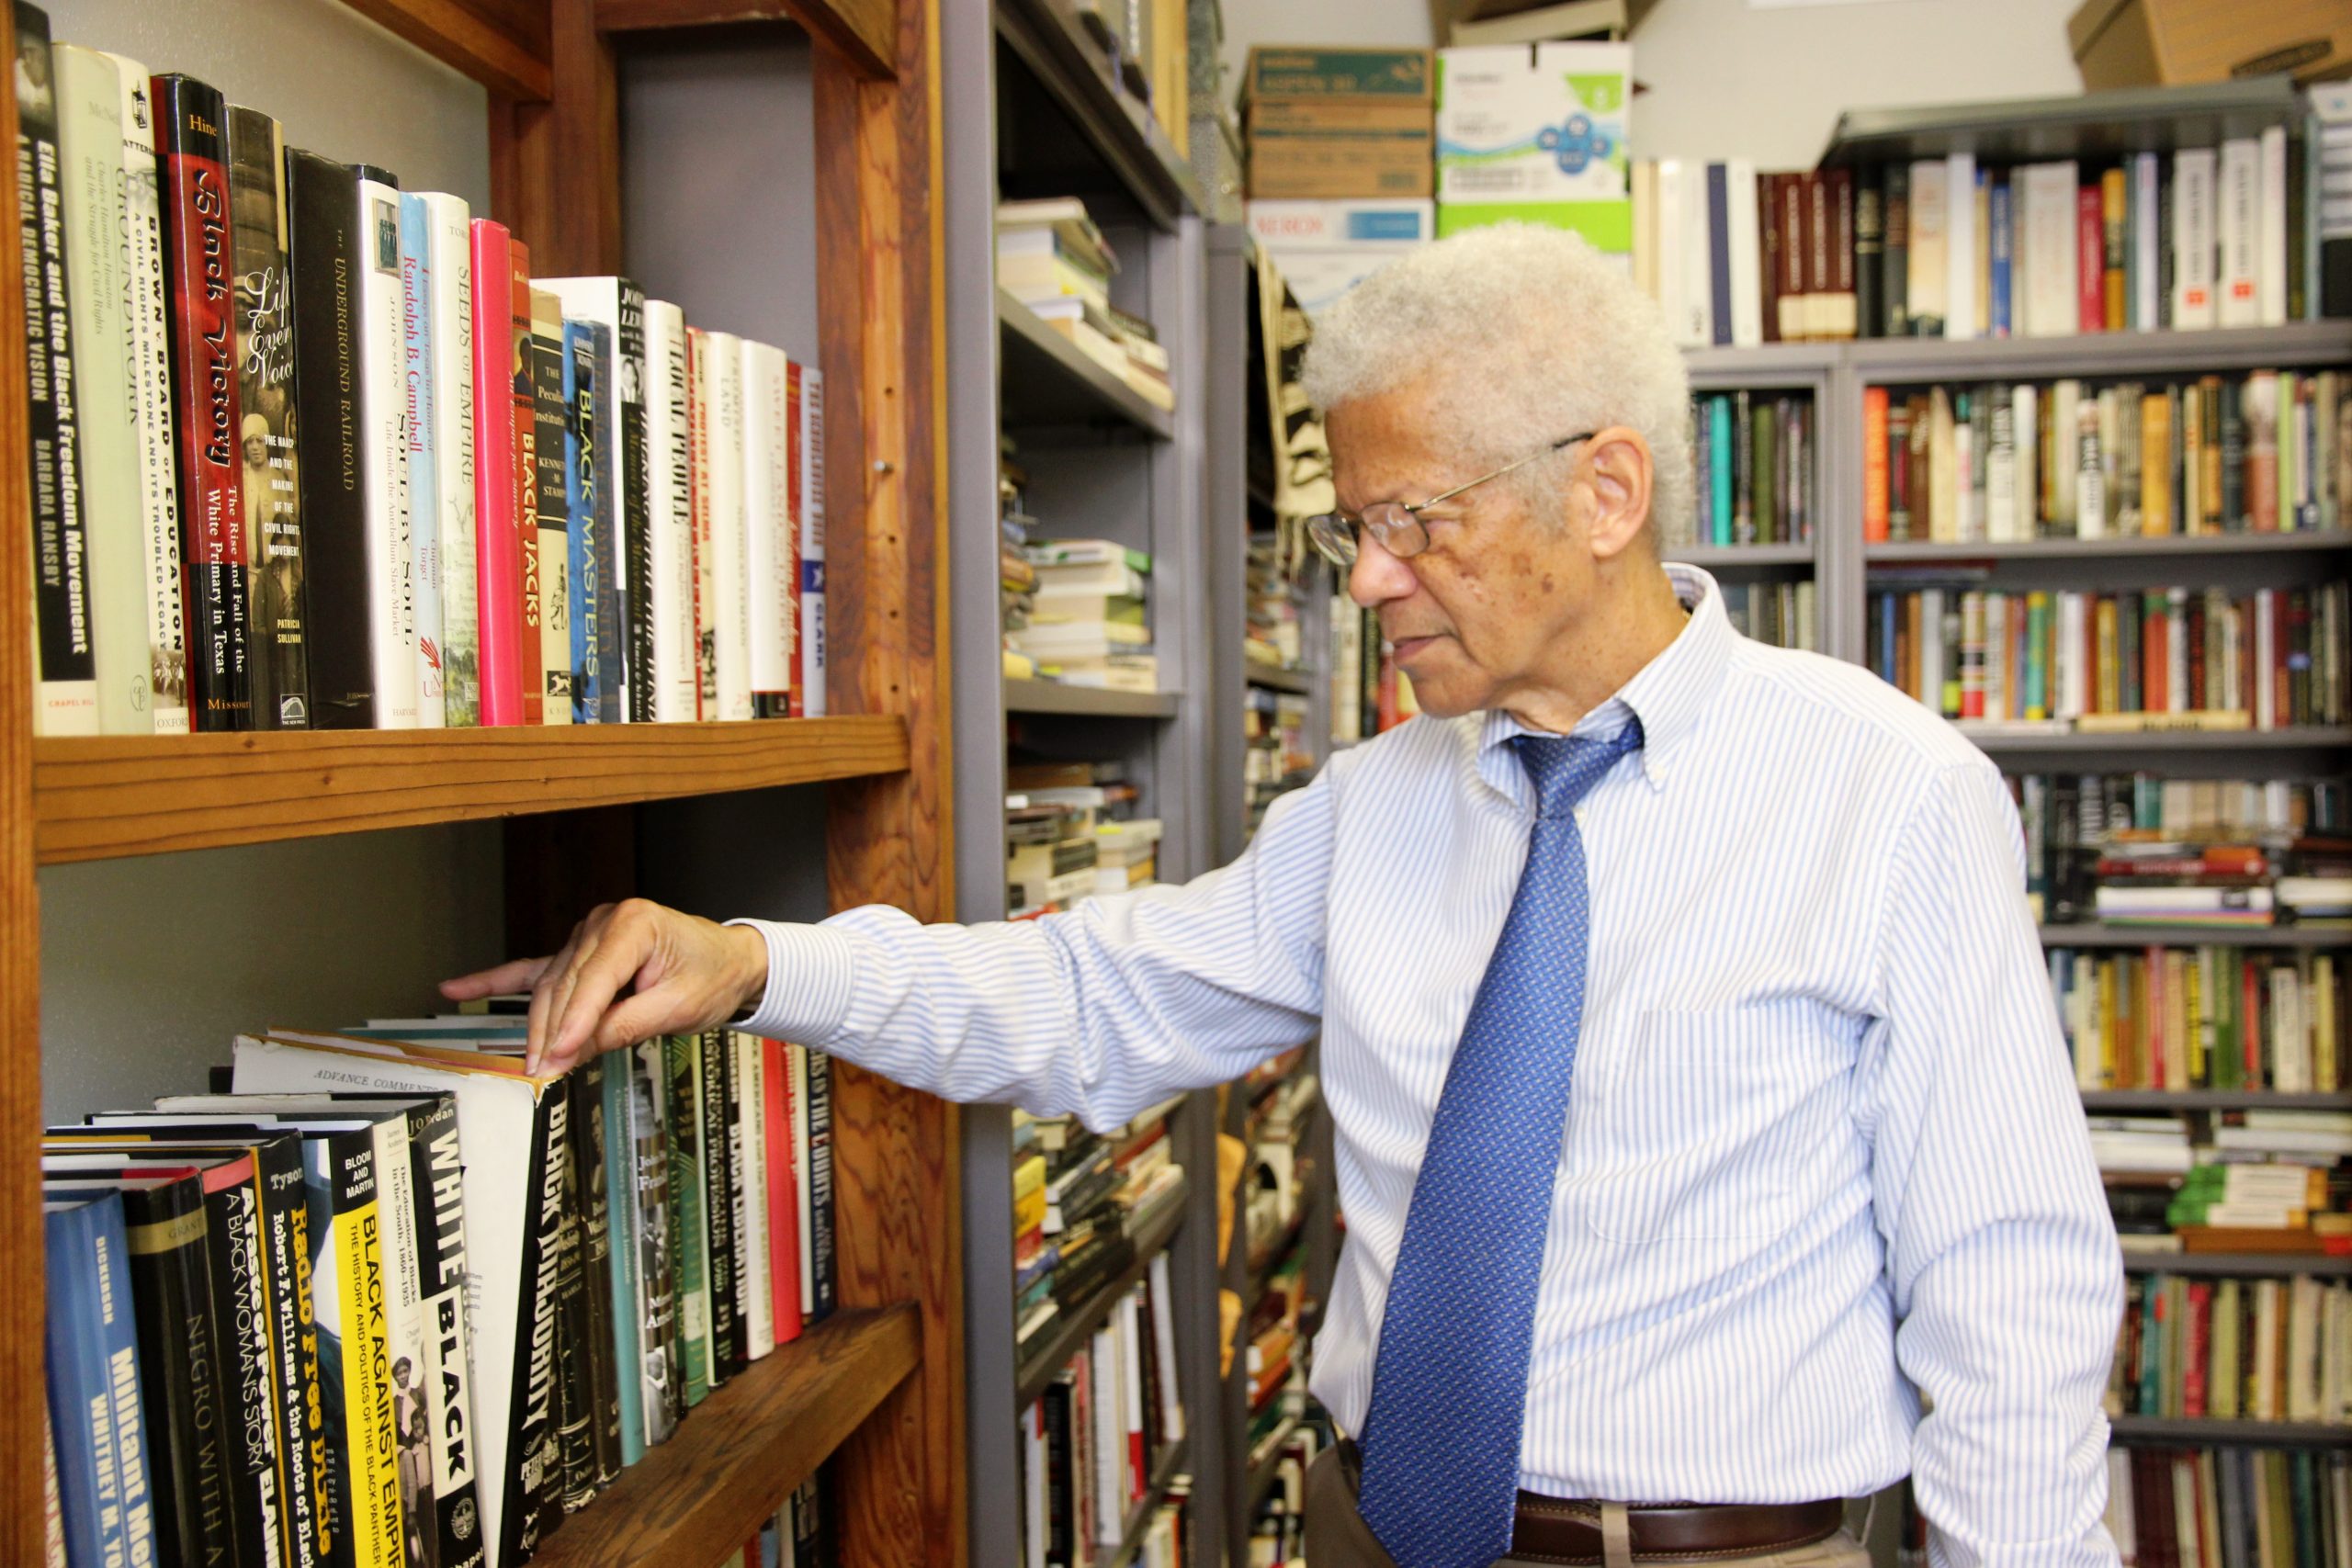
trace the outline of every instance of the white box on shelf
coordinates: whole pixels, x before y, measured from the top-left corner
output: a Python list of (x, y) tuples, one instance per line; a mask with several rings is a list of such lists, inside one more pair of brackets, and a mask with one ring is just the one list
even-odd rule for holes
[(1281, 255), (1300, 248), (1408, 247), (1430, 241), (1435, 233), (1435, 204), (1428, 199), (1368, 199), (1348, 200), (1272, 199), (1247, 203), (1248, 227), (1258, 244)]
[(1601, 252), (1628, 256), (1633, 247), (1627, 121), (1634, 54), (1630, 44), (1576, 42), (1441, 51), (1438, 77), (1437, 141), (1438, 231), (1441, 235), (1508, 220), (1550, 224), (1581, 233)]

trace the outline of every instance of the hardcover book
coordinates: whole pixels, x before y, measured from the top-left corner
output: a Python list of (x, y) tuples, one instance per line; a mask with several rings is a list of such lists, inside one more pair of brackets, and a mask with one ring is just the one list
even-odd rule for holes
[[(153, 1562), (156, 1545), (121, 1196), (117, 1190), (45, 1193), (43, 1213), (46, 1293), (44, 1371), (58, 1464), (62, 1523), (72, 1562)], [(26, 6), (18, 6), (18, 38), (24, 38)]]
[(688, 722), (697, 716), (697, 654), (695, 643), (694, 532), (689, 421), (687, 333), (679, 306), (651, 299), (645, 304), (647, 379), (645, 402), (647, 498), (654, 701), (652, 717), (661, 722)]
[(401, 328), (399, 351), (401, 399), (400, 422), (403, 450), (414, 618), (419, 728), (444, 728), (447, 723), (447, 680), (440, 497), (443, 481), (439, 469), (435, 336), (440, 323), (435, 307), (430, 215), (421, 194), (402, 192), (399, 198), (400, 295)]
[(600, 369), (608, 355), (598, 342), (598, 324), (567, 318), (563, 323), (564, 453), (571, 582), (570, 616), (574, 723), (616, 722), (619, 713), (619, 694), (610, 688), (607, 636), (614, 619), (610, 581), (609, 499), (602, 485), (608, 469)]
[(530, 289), (534, 418), (532, 441), (538, 546), (537, 560), (540, 589), (540, 634), (543, 693), (542, 723), (566, 726), (573, 721), (576, 683), (571, 640), (573, 591), (569, 540), (571, 523), (563, 333), (559, 301), (540, 289)]
[[(474, 218), (469, 229), (471, 360), (465, 372), (469, 378), (475, 430), (473, 513), (477, 578), (475, 601), (480, 643), (480, 723), (489, 727), (525, 723), (524, 623), (537, 632), (536, 564), (526, 577), (519, 503), (523, 498), (516, 446), (518, 351), (527, 348), (527, 315), (522, 333), (515, 333), (513, 313), (513, 245), (504, 225)], [(536, 508), (532, 508), (530, 553), (536, 555)], [(528, 648), (536, 678), (536, 638)], [(534, 595), (526, 612), (525, 592)]]
[(600, 628), (605, 680), (612, 694), (605, 722), (647, 722), (655, 717), (657, 643), (647, 441), (648, 350), (643, 291), (628, 278), (608, 276), (538, 278), (537, 286), (559, 297), (567, 321), (591, 322), (601, 329), (595, 373), (604, 405), (605, 446), (599, 456), (598, 494), (611, 519), (605, 536), (604, 624)]
[(438, 550), (445, 720), (449, 727), (478, 727), (482, 721), (476, 507), (477, 419), (473, 378), (474, 299), (469, 209), (462, 199), (436, 191), (414, 197), (423, 206), (427, 299), (434, 318), (427, 346), (433, 421), (435, 540)]
[(370, 646), (378, 728), (413, 728), (423, 724), (418, 575), (412, 527), (411, 445), (405, 348), (406, 321), (402, 289), (401, 198), (395, 180), (386, 172), (364, 165), (356, 168), (357, 299), (355, 377), (360, 414), (359, 481), (364, 501), (368, 557)]

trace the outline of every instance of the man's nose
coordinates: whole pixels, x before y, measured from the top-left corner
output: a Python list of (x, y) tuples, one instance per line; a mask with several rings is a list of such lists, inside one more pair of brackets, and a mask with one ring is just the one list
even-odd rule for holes
[(1366, 531), (1359, 535), (1358, 557), (1349, 574), (1349, 592), (1353, 601), (1365, 609), (1374, 609), (1385, 603), (1408, 596), (1418, 585), (1412, 570)]

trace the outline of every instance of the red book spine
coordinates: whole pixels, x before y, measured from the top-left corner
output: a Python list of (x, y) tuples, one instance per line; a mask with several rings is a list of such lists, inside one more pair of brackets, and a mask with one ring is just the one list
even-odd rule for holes
[(1889, 464), (1887, 443), (1889, 392), (1883, 385), (1866, 388), (1863, 403), (1864, 480), (1864, 523), (1866, 542), (1884, 542), (1889, 536)]
[(2143, 711), (2160, 712), (2168, 711), (2170, 662), (2169, 637), (2170, 622), (2162, 597), (2151, 593), (2143, 612)]
[(2255, 964), (2243, 964), (2240, 974), (2241, 987), (2240, 1032), (2244, 1055), (2242, 1086), (2247, 1089), (2261, 1089), (2270, 1087), (2264, 1062), (2266, 1032), (2262, 1007), (2265, 987)]
[(806, 635), (801, 601), (801, 547), (804, 509), (808, 503), (804, 481), (803, 367), (799, 361), (786, 362), (786, 467), (788, 471), (786, 516), (778, 522), (779, 553), (788, 560), (788, 691), (787, 716), (794, 718), (808, 716), (804, 659), (799, 639)]
[[(538, 542), (537, 423), (533, 366), (530, 264), (528, 246), (509, 237), (508, 247), (508, 320), (503, 336), (511, 353), (503, 367), (513, 434), (511, 471), (507, 477), (514, 496), (511, 510), (516, 535), (518, 610), (516, 656), (520, 691), (520, 724), (544, 724), (545, 694), (542, 607)], [(477, 299), (487, 290), (477, 281)], [(488, 401), (478, 400), (478, 408), (488, 408)]]
[(2085, 334), (2105, 331), (2104, 232), (2103, 203), (2100, 188), (2096, 185), (2077, 187), (2077, 269), (2079, 328)]
[(470, 259), (476, 285), (471, 293), (473, 367), (477, 420), (475, 476), (481, 723), (487, 727), (522, 724), (525, 686), (520, 661), (522, 599), (515, 474), (515, 414), (511, 367), (511, 302), (497, 280), (510, 276), (512, 247), (508, 230), (493, 220), (476, 219), (470, 224)]
[(233, 261), (223, 132), (227, 106), (219, 91), (185, 75), (153, 77), (169, 310), (172, 386), (176, 428), (192, 724), (198, 730), (243, 729), (252, 725), (242, 486), (236, 444), (242, 416), (234, 348)]
[(2188, 1289), (2188, 1325), (2189, 1353), (2184, 1359), (2183, 1416), (2191, 1417), (2205, 1416), (2208, 1393), (2208, 1374), (2211, 1357), (2211, 1314), (2212, 1285), (2210, 1280), (2192, 1281)]
[(775, 1341), (779, 1346), (799, 1337), (804, 1325), (801, 1309), (798, 1175), (793, 1134), (794, 1118), (790, 1082), (790, 1049), (783, 1043), (768, 1039), (761, 1043), (765, 1060), (764, 1089), (767, 1157), (766, 1190), (770, 1224), (770, 1279)]

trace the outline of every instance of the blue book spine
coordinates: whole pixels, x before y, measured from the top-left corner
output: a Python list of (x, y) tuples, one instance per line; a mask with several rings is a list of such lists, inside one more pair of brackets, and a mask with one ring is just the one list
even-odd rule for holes
[(434, 434), (435, 422), (432, 363), (432, 288), (429, 211), (420, 196), (401, 195), (400, 232), (403, 328), (402, 375), (408, 453), (411, 531), (420, 680), (419, 727), (436, 728), (446, 723), (443, 637), (442, 570)]
[(123, 1212), (119, 1194), (109, 1192), (95, 1199), (51, 1204), (44, 1214), (47, 1290), (45, 1350), (47, 1389), (59, 1473), (60, 1502), (70, 1563), (153, 1561), (155, 1546)]
[(574, 723), (602, 722), (604, 705), (603, 602), (607, 585), (604, 564), (609, 554), (601, 534), (597, 449), (603, 436), (594, 333), (592, 323), (568, 319), (564, 323), (563, 385), (565, 432)]
[(633, 1051), (611, 1052), (597, 1062), (605, 1134), (604, 1142), (610, 1248), (606, 1284), (611, 1295), (623, 1466), (635, 1464), (645, 1453), (639, 1311), (637, 1281), (638, 1252), (635, 1155), (628, 1077), (636, 1059)]
[(1989, 183), (1990, 266), (1988, 333), (1995, 337), (2010, 336), (2014, 235), (2011, 183), (2007, 180), (1994, 180)]
[(1733, 344), (1732, 274), (1730, 258), (1731, 229), (1727, 164), (1716, 163), (1706, 165), (1711, 311), (1713, 342), (1719, 346)]
[(1709, 399), (1710, 423), (1710, 446), (1711, 513), (1715, 545), (1734, 544), (1734, 469), (1731, 442), (1730, 398), (1718, 394)]
[(1879, 595), (1881, 624), (1880, 651), (1881, 660), (1878, 674), (1890, 684), (1896, 682), (1896, 642), (1900, 614), (1899, 596), (1893, 592), (1884, 592)]
[(623, 492), (620, 469), (624, 435), (624, 380), (612, 328), (600, 321), (589, 323), (602, 400), (594, 452), (594, 500), (601, 582), (604, 588), (598, 598), (598, 637), (605, 662), (599, 691), (598, 722), (617, 723), (627, 719), (625, 624), (628, 578), (623, 570)]

